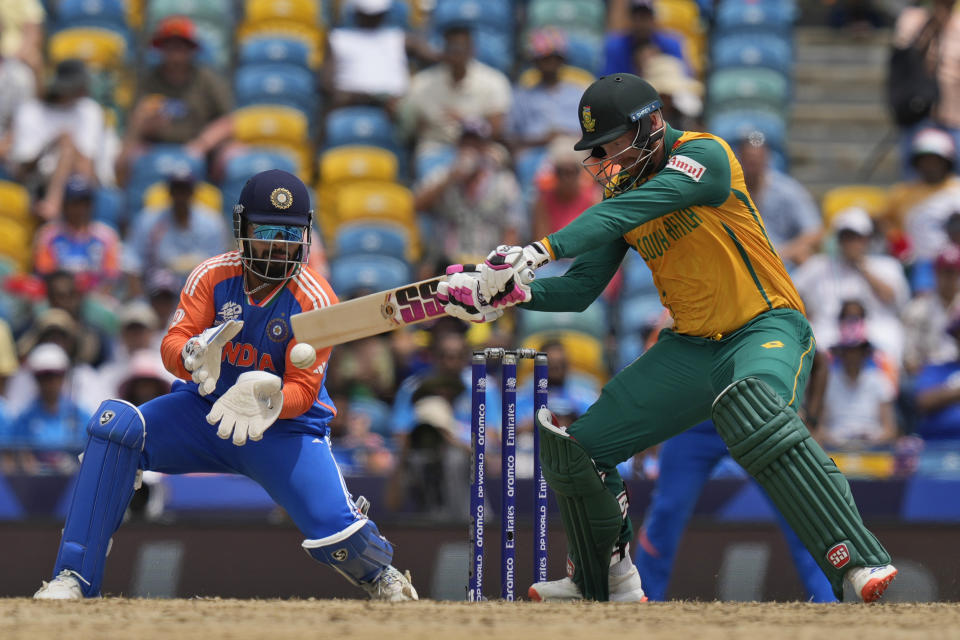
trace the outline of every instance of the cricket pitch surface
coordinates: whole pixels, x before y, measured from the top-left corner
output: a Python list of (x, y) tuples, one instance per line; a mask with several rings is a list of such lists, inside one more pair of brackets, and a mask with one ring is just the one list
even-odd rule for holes
[(180, 599), (162, 600), (111, 598), (78, 602), (35, 601), (19, 599), (0, 599), (0, 638), (7, 640), (33, 640), (49, 638), (147, 640), (156, 638), (183, 640), (311, 639), (316, 638), (447, 640), (457, 638), (476, 640), (616, 638), (701, 640), (705, 639), (757, 640), (848, 638), (859, 640), (960, 638), (960, 603), (855, 605), (831, 605), (796, 603), (675, 602), (635, 604), (498, 602), (470, 603), (424, 601), (409, 603), (386, 603), (352, 600), (262, 600)]

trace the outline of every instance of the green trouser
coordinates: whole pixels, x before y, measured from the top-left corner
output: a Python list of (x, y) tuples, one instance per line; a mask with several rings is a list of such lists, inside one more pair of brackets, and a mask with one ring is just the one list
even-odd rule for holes
[[(603, 475), (605, 486), (615, 497), (621, 494), (624, 486), (615, 466), (637, 453), (713, 416), (734, 458), (759, 480), (832, 582), (835, 593), (842, 597), (842, 574), (849, 566), (883, 564), (890, 561), (884, 549), (862, 525), (845, 479), (821, 448), (811, 439), (795, 412), (801, 402), (813, 357), (815, 344), (811, 328), (801, 313), (782, 308), (761, 314), (733, 333), (718, 340), (685, 336), (666, 329), (652, 348), (608, 382), (597, 402), (568, 428), (569, 434), (585, 449)], [(633, 535), (628, 518), (622, 525), (618, 544), (628, 543)]]

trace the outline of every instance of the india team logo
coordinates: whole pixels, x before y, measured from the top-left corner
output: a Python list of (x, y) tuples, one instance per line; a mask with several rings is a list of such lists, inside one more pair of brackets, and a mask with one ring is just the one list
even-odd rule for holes
[(290, 329), (288, 324), (284, 318), (274, 318), (267, 324), (267, 336), (270, 340), (278, 343), (287, 341), (290, 335)]
[(242, 308), (238, 303), (231, 301), (225, 303), (221, 308), (218, 315), (219, 315), (223, 322), (239, 319), (242, 313)]
[(581, 118), (584, 130), (589, 133), (595, 132), (596, 127), (596, 120), (592, 117), (591, 108), (589, 105), (585, 105), (582, 109)]
[(282, 187), (278, 187), (271, 192), (270, 197), (271, 204), (276, 208), (284, 210), (289, 208), (293, 203), (292, 193), (287, 189)]

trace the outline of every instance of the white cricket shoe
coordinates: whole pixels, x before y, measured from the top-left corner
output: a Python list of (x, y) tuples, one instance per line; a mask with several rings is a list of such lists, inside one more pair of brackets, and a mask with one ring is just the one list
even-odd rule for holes
[(372, 600), (381, 600), (394, 602), (411, 601), (418, 601), (418, 595), (412, 584), (409, 571), (402, 573), (392, 565), (388, 565), (374, 582), (360, 585), (368, 594)]
[(77, 575), (74, 571), (67, 569), (63, 569), (54, 579), (49, 582), (43, 581), (41, 588), (32, 596), (35, 599), (62, 600), (83, 599), (84, 597)]
[[(643, 590), (640, 576), (635, 566), (631, 562), (629, 571), (622, 575), (609, 575), (609, 601), (614, 602), (646, 602), (647, 599)], [(540, 582), (533, 584), (528, 590), (528, 597), (535, 601), (553, 601), (576, 600), (584, 598), (579, 589), (569, 576), (559, 580)]]
[(866, 603), (874, 602), (879, 599), (897, 575), (898, 571), (893, 565), (888, 564), (883, 566), (873, 567), (854, 567), (847, 571), (844, 578), (850, 582), (858, 596)]

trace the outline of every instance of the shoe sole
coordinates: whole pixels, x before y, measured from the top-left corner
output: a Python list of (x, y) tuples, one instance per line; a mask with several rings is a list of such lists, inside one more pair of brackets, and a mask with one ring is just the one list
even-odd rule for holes
[(880, 578), (875, 578), (868, 581), (861, 590), (861, 597), (864, 603), (871, 603), (877, 601), (883, 594), (897, 575), (897, 570), (895, 570), (887, 576)]

